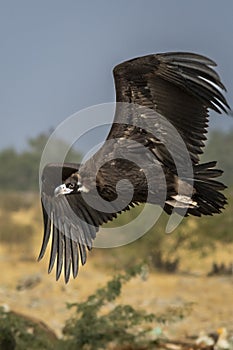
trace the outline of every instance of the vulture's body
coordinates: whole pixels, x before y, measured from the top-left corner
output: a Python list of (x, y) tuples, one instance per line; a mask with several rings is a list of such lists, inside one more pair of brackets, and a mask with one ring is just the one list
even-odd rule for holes
[[(203, 152), (209, 108), (219, 113), (228, 112), (229, 106), (221, 91), (225, 89), (218, 75), (211, 67), (216, 65), (212, 60), (197, 54), (176, 52), (164, 54), (150, 55), (130, 60), (114, 67), (114, 75), (116, 90), (116, 101), (120, 103), (116, 108), (114, 121), (105, 143), (96, 154), (81, 166), (72, 163), (56, 164), (48, 164), (44, 169), (42, 177), (42, 189), (41, 193), (44, 223), (44, 235), (39, 260), (43, 257), (51, 234), (52, 242), (49, 271), (53, 268), (55, 260), (57, 260), (56, 277), (59, 278), (63, 265), (66, 283), (69, 279), (71, 268), (74, 277), (78, 274), (79, 262), (86, 263), (87, 249), (90, 250), (100, 225), (116, 217), (118, 213), (128, 209), (136, 204), (148, 202), (161, 205), (169, 215), (174, 210), (197, 216), (220, 213), (226, 203), (225, 196), (220, 192), (226, 187), (214, 179), (222, 174), (221, 170), (215, 169), (216, 162), (199, 164), (199, 155)], [(117, 184), (124, 179), (129, 180), (133, 187), (133, 195), (127, 203), (129, 188), (128, 182), (121, 182), (120, 192), (117, 191)], [(175, 137), (174, 130), (181, 136), (182, 143)], [(174, 160), (174, 153), (178, 158)]]

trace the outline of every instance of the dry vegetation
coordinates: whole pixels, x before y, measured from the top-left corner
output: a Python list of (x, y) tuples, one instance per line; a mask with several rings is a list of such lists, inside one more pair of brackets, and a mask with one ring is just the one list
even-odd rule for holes
[[(81, 268), (79, 276), (76, 280), (71, 280), (67, 286), (62, 280), (55, 282), (55, 274), (47, 275), (48, 255), (40, 264), (36, 261), (42, 237), (42, 223), (40, 217), (40, 208), (37, 196), (29, 195), (24, 204), (16, 208), (10, 208), (6, 201), (2, 201), (0, 214), (1, 218), (1, 236), (0, 259), (1, 264), (0, 285), (0, 304), (6, 308), (42, 320), (60, 336), (65, 321), (69, 318), (73, 311), (67, 309), (66, 304), (84, 301), (88, 296), (110, 279), (115, 270), (113, 266), (119, 263), (119, 269), (125, 268), (121, 263), (121, 248), (116, 249), (113, 254), (108, 254), (108, 250), (95, 250), (90, 253), (87, 265)], [(219, 276), (207, 277), (207, 273), (210, 269), (212, 261), (230, 263), (232, 259), (233, 244), (217, 243), (217, 248), (210, 254), (203, 258), (195, 251), (186, 251), (180, 252), (181, 262), (178, 273), (172, 274), (164, 274), (149, 267), (148, 274), (132, 279), (123, 289), (122, 293), (117, 302), (129, 304), (140, 309), (157, 314), (162, 312), (171, 306), (180, 307), (187, 303), (194, 303), (190, 314), (179, 322), (154, 325), (161, 328), (162, 332), (170, 338), (182, 338), (199, 333), (201, 330), (212, 331), (220, 327), (226, 327), (228, 331), (233, 332), (233, 315), (232, 310), (233, 292), (233, 276)], [(111, 309), (111, 304), (106, 307)]]

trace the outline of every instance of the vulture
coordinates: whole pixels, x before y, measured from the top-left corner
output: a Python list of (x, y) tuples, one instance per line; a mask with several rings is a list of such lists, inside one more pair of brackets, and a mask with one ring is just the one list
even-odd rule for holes
[(222, 171), (217, 169), (215, 161), (201, 163), (199, 158), (205, 144), (209, 115), (209, 111), (213, 110), (218, 113), (230, 113), (230, 108), (222, 92), (226, 90), (218, 74), (212, 67), (216, 66), (215, 62), (205, 56), (189, 52), (170, 52), (148, 55), (131, 59), (116, 66), (113, 70), (116, 94), (116, 105), (114, 119), (107, 137), (101, 148), (83, 164), (67, 163), (50, 163), (45, 165), (42, 174), (41, 198), (44, 228), (42, 245), (38, 260), (43, 257), (51, 237), (51, 248), (48, 272), (56, 265), (56, 279), (59, 279), (63, 268), (65, 282), (68, 282), (71, 274), (76, 278), (80, 266), (85, 264), (87, 257), (87, 251), (91, 250), (97, 232), (102, 224), (112, 220), (120, 213), (142, 203), (159, 204), (167, 214), (171, 215), (174, 211), (185, 216), (191, 215), (198, 216), (221, 213), (227, 201), (222, 191), (227, 187), (215, 179), (221, 175)]

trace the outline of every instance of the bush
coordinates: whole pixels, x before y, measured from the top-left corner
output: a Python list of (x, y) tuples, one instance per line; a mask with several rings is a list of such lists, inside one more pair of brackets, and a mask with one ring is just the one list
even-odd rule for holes
[[(180, 320), (190, 312), (190, 304), (183, 307), (175, 308), (170, 308), (163, 314), (156, 315), (152, 313), (148, 313), (143, 310), (137, 310), (129, 305), (113, 304), (116, 299), (121, 293), (122, 285), (143, 272), (145, 266), (138, 266), (129, 269), (123, 274), (118, 274), (109, 281), (105, 287), (99, 289), (93, 294), (88, 297), (86, 301), (80, 303), (68, 304), (68, 308), (75, 308), (76, 312), (74, 317), (67, 321), (63, 330), (64, 338), (61, 342), (59, 349), (75, 350), (80, 349), (96, 350), (101, 349), (107, 349), (110, 344), (115, 347), (120, 346), (131, 346), (131, 349), (138, 349), (139, 346), (147, 346), (148, 349), (154, 347), (158, 340), (152, 333), (156, 323), (162, 323)], [(102, 308), (111, 305), (110, 310), (104, 314)]]

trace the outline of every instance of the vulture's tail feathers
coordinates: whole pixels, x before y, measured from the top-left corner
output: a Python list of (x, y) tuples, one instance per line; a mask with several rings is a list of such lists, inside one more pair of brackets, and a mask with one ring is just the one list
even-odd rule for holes
[[(226, 197), (221, 192), (227, 187), (220, 182), (214, 179), (222, 175), (223, 171), (218, 169), (215, 169), (216, 163), (215, 161), (196, 165), (194, 167), (193, 193), (191, 198), (185, 196), (179, 195), (173, 196), (174, 201), (168, 200), (165, 205), (164, 210), (170, 215), (175, 207), (176, 212), (180, 212), (181, 216), (184, 212), (184, 209), (188, 207), (188, 209), (185, 214), (186, 216), (190, 214), (195, 216), (208, 215), (212, 215), (216, 213), (221, 213), (222, 210), (227, 203)], [(187, 184), (191, 181), (188, 179), (183, 179), (182, 182)]]

